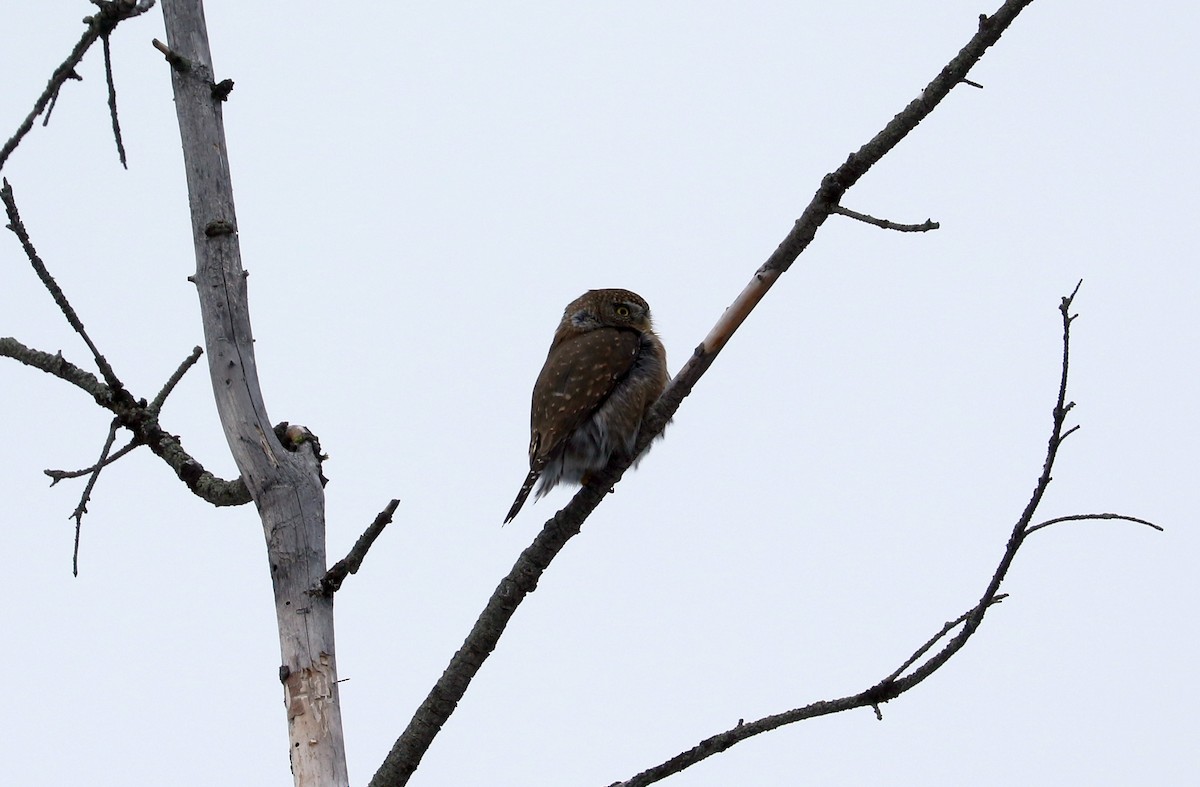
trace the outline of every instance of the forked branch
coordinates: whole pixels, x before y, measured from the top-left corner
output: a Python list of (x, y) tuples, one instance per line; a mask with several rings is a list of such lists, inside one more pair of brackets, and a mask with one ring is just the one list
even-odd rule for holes
[[(133, 433), (133, 441), (147, 446), (166, 463), (195, 495), (216, 506), (230, 506), (243, 505), (250, 502), (249, 492), (241, 478), (230, 481), (215, 476), (183, 448), (180, 438), (165, 431), (158, 422), (158, 410), (144, 401), (115, 397), (110, 389), (91, 373), (66, 360), (61, 353), (53, 354), (27, 347), (12, 337), (1, 337), (0, 342), (0, 357), (9, 357), (23, 364), (50, 374), (75, 386), (86, 393), (102, 407), (115, 414)], [(82, 471), (46, 471), (53, 480), (60, 475), (64, 478), (86, 475), (94, 470), (94, 465)], [(122, 448), (122, 455), (129, 452)], [(106, 464), (115, 459), (115, 454)]]
[[(1096, 518), (1119, 519), (1137, 522), (1161, 530), (1158, 526), (1146, 521), (1122, 515), (1078, 515), (1053, 519), (1031, 527), (1030, 523), (1049, 485), (1058, 449), (1071, 430), (1065, 429), (1065, 415), (1072, 408), (1066, 397), (1070, 350), (1071, 305), (1078, 290), (1078, 284), (1070, 296), (1063, 298), (1060, 308), (1063, 325), (1063, 347), (1059, 391), (1052, 413), (1052, 426), (1044, 464), (1028, 503), (1013, 527), (1000, 561), (981, 598), (971, 609), (945, 625), (890, 674), (874, 685), (854, 695), (815, 703), (736, 726), (702, 741), (692, 748), (623, 782), (614, 783), (609, 787), (644, 787), (659, 781), (749, 738), (802, 720), (859, 708), (870, 708), (882, 719), (880, 705), (912, 689), (931, 675), (962, 649), (981, 623), (987, 611), (1006, 597), (999, 588), (1026, 536), (1035, 530), (1056, 522)], [(926, 655), (957, 628), (957, 633), (930, 657)]]
[[(154, 6), (154, 0), (91, 0), (99, 9), (97, 13), (84, 19), (87, 29), (66, 59), (54, 70), (45, 89), (36, 101), (33, 108), (10, 139), (0, 149), (0, 170), (5, 162), (32, 128), (35, 120), (55, 101), (62, 86), (69, 79), (80, 79), (75, 70), (88, 50), (98, 39), (107, 38), (120, 22), (146, 12)], [(116, 126), (115, 103), (115, 92), (111, 92), (110, 99), (113, 115), (114, 130)]]
[[(21, 219), (11, 186), (4, 178), (0, 191), (0, 198), (9, 220), (8, 228), (16, 235), (32, 267), (68, 322), (88, 347), (104, 381), (66, 360), (60, 352), (54, 355), (28, 347), (11, 337), (0, 338), (0, 354), (59, 377), (86, 392), (100, 405), (113, 413), (119, 423), (133, 433), (133, 443), (146, 445), (169, 465), (193, 493), (215, 505), (240, 505), (251, 501), (248, 491), (241, 480), (225, 481), (214, 476), (184, 450), (179, 438), (166, 432), (159, 424), (158, 417), (165, 400), (188, 369), (193, 366), (201, 354), (200, 347), (195, 348), (170, 377), (151, 403), (133, 398), (86, 331), (82, 321), (38, 254)], [(100, 469), (129, 451), (128, 446), (113, 457), (105, 453), (97, 463), (75, 475), (92, 475), (83, 500), (73, 516), (78, 519), (86, 509), (85, 504)], [(60, 471), (46, 471), (55, 481), (73, 474)]]

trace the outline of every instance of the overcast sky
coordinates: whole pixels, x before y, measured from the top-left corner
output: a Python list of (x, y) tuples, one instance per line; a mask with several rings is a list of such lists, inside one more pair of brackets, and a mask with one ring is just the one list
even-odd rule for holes
[[(1112, 521), (1059, 525), (1031, 536), (1003, 588), (1009, 594), (962, 653), (924, 685), (882, 708), (809, 721), (756, 738), (666, 781), (671, 785), (1169, 785), (1194, 779), (1197, 724), (1197, 316), (1197, 5), (1188, 3), (1125, 4), (1038, 0), (970, 74), (984, 89), (962, 87), (844, 198), (848, 207), (901, 222), (941, 221), (937, 232), (900, 235), (834, 216), (721, 355), (649, 456), (598, 509), (528, 598), (413, 779), (413, 785), (608, 785), (738, 723), (870, 687), (981, 595), (1042, 466), (1061, 356), (1059, 302), (1079, 281), (1070, 394), (1079, 431), (1066, 442), (1039, 518), (1106, 510), (1152, 519), (1167, 532)], [(527, 469), (529, 393), (564, 304), (591, 287), (627, 287), (647, 298), (675, 371), (800, 215), (821, 179), (906, 105), (971, 36), (986, 5), (958, 0), (722, 3), (315, 3), (209, 3), (207, 14), (217, 76), (237, 82), (224, 113), (262, 382), (271, 418), (309, 425), (325, 446), (331, 560), (339, 558), (390, 497), (403, 500), (392, 525), (337, 597), (338, 657), (351, 783), (364, 785), (454, 652), (502, 575), (570, 492), (557, 491), (499, 527)], [(0, 606), (7, 724), (0, 740), (0, 782), (25, 785), (290, 785), (278, 649), (262, 533), (252, 506), (215, 510), (193, 496), (145, 449), (103, 473), (84, 521), (79, 578), (69, 572), (79, 480), (48, 489), (42, 469), (86, 467), (98, 456), (110, 418), (75, 388), (4, 359), (0, 545), (9, 587)], [(166, 64), (149, 42), (164, 35), (159, 10), (120, 26), (111, 43), (130, 170), (119, 168), (109, 128), (99, 46), (5, 168), (35, 243), (103, 352), (136, 395), (150, 398), (201, 337), (180, 147)], [(81, 32), (88, 2), (8, 3), (0, 36), (0, 140), (9, 137)], [(9, 232), (0, 237), (0, 334), (91, 366)], [(234, 477), (202, 363), (169, 400), (162, 421), (209, 470)]]

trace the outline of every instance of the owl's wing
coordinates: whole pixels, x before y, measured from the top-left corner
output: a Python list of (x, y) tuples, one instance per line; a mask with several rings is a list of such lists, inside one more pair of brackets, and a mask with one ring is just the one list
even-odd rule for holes
[(637, 357), (640, 345), (640, 335), (634, 331), (605, 327), (578, 334), (552, 347), (534, 388), (531, 419), (532, 435), (530, 450), (531, 468), (544, 463), (546, 457), (599, 407), (613, 390), (619, 380), (629, 372)]

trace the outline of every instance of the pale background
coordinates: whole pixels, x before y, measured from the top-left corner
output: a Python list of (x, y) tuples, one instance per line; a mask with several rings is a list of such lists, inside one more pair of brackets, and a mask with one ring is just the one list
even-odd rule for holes
[[(1155, 519), (1167, 532), (1113, 522), (1060, 525), (1030, 539), (978, 637), (931, 681), (884, 708), (810, 721), (757, 738), (667, 781), (671, 785), (1172, 785), (1195, 779), (1198, 513), (1196, 168), (1198, 7), (1192, 3), (1114, 4), (1041, 0), (1025, 12), (970, 76), (986, 89), (960, 88), (845, 198), (847, 206), (902, 222), (941, 221), (938, 232), (905, 236), (834, 217), (719, 358), (646, 461), (602, 504), (524, 605), (413, 779), (413, 785), (605, 785), (652, 765), (737, 722), (867, 688), (980, 595), (1041, 467), (1060, 362), (1059, 300), (1081, 278), (1070, 393), (1081, 430), (1067, 441), (1042, 516), (1108, 510)], [(237, 81), (225, 114), (262, 379), (272, 419), (308, 424), (327, 448), (330, 559), (339, 558), (391, 496), (403, 499), (394, 523), (337, 597), (341, 685), (352, 782), (364, 785), (518, 553), (568, 494), (560, 491), (499, 527), (525, 471), (529, 392), (563, 305), (589, 287), (633, 288), (651, 303), (675, 371), (799, 215), (821, 179), (905, 105), (972, 35), (985, 3), (808, 1), (747, 3), (208, 3), (216, 75)], [(80, 577), (70, 577), (71, 521), (83, 481), (48, 489), (41, 469), (85, 467), (98, 456), (109, 418), (75, 388), (5, 359), (1, 546), (7, 587), (0, 610), (5, 688), (0, 783), (28, 785), (290, 785), (273, 611), (260, 529), (252, 506), (217, 511), (194, 497), (145, 449), (103, 473), (84, 524)], [(106, 355), (137, 396), (151, 397), (201, 336), (178, 137), (157, 11), (121, 26), (112, 40), (129, 172), (116, 165), (97, 45), (53, 112), (4, 167), (35, 243)], [(87, 2), (6, 3), (0, 50), (0, 139), (10, 135), (80, 33)], [(8, 232), (0, 240), (0, 334), (90, 365)], [(162, 421), (213, 472), (233, 476), (203, 368), (195, 369), (168, 403)]]

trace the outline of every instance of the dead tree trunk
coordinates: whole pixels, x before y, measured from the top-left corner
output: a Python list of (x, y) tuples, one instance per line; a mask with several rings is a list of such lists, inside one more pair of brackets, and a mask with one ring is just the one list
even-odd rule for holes
[(164, 0), (163, 4), (175, 101), (185, 161), (197, 265), (193, 280), (199, 294), (210, 373), (219, 415), (231, 452), (259, 512), (263, 524), (274, 591), (282, 659), (280, 670), (289, 728), (289, 748), (295, 784), (299, 787), (343, 787), (348, 781), (336, 677), (332, 594), (316, 591), (326, 569), (324, 497), (316, 452), (287, 450), (278, 439), (267, 416), (257, 376), (247, 297), (246, 274), (241, 264), (221, 107), (230, 85), (215, 85), (201, 0)]

